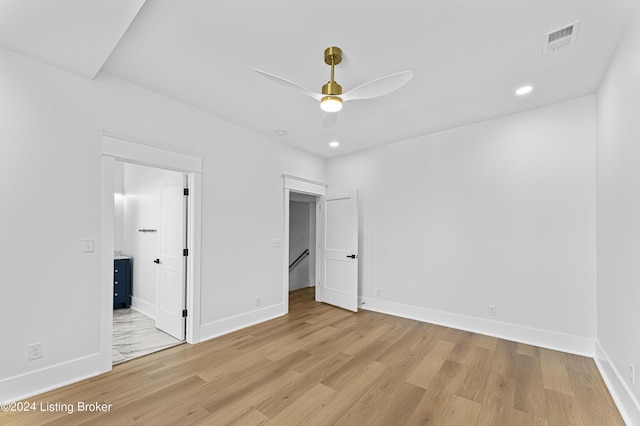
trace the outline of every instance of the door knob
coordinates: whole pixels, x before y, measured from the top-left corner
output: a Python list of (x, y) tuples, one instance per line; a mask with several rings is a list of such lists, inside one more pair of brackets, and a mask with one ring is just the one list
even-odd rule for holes
[(160, 264), (160, 259), (155, 259), (153, 262), (157, 264)]
[(348, 258), (356, 259), (357, 256), (354, 254), (350, 255), (345, 256)]

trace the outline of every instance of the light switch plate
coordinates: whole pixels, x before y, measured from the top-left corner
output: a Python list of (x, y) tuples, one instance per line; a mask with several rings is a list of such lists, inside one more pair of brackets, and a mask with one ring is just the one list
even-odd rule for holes
[(83, 252), (94, 252), (94, 239), (86, 238), (85, 237), (82, 241)]

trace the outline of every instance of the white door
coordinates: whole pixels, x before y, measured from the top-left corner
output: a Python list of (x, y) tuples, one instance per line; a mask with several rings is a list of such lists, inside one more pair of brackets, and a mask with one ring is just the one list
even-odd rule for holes
[(321, 246), (320, 288), (318, 296), (319, 300), (357, 313), (358, 307), (358, 228), (357, 191), (351, 193), (337, 196), (332, 195), (321, 198), (323, 214)]
[(157, 289), (156, 327), (180, 340), (185, 340), (185, 319), (182, 314), (185, 307), (185, 262), (184, 250), (186, 246), (186, 210), (185, 183), (186, 177), (180, 173), (165, 179), (161, 188), (160, 256)]

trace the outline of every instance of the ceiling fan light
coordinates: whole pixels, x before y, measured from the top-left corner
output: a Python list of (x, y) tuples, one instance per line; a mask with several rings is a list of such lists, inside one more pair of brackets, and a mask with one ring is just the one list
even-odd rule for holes
[(326, 96), (321, 99), (321, 103), (320, 105), (322, 110), (326, 112), (336, 112), (342, 110), (342, 101), (339, 97), (333, 96)]

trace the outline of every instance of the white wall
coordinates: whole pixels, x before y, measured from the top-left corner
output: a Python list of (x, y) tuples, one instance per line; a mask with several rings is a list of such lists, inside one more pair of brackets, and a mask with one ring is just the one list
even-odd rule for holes
[[(2, 361), (0, 365), (0, 402), (35, 393), (100, 372), (100, 301), (101, 169), (101, 131), (203, 153), (202, 202), (201, 339), (205, 339), (284, 312), (282, 248), (272, 248), (272, 239), (283, 238), (283, 173), (324, 182), (325, 160), (269, 139), (169, 99), (101, 74), (91, 82), (0, 48), (0, 112), (4, 122), (0, 128), (0, 182), (2, 230), (0, 261), (5, 272), (1, 281), (0, 326)], [(27, 345), (36, 342), (44, 342), (44, 358), (28, 362)], [(95, 238), (95, 253), (82, 253), (81, 238)], [(261, 296), (262, 308), (255, 308), (255, 298)]]
[[(637, 326), (640, 322), (640, 87), (640, 8), (637, 8), (597, 94), (598, 113), (597, 184), (597, 227), (598, 335), (598, 360), (610, 386), (630, 424), (640, 424), (640, 340)], [(635, 385), (629, 379), (629, 363), (636, 367)]]
[[(354, 188), (359, 190), (360, 210), (360, 292), (365, 303), (364, 308), (397, 314), (579, 353), (592, 354), (596, 329), (595, 240), (595, 96), (581, 98), (329, 160), (327, 170), (329, 192)], [(488, 305), (497, 306), (497, 316), (488, 316)]]
[[(310, 204), (306, 202), (290, 201), (289, 242), (289, 264), (293, 263), (295, 259), (305, 251), (310, 248), (310, 230), (311, 226), (310, 219)], [(289, 272), (289, 289), (294, 290), (310, 286), (310, 256), (306, 256)]]

